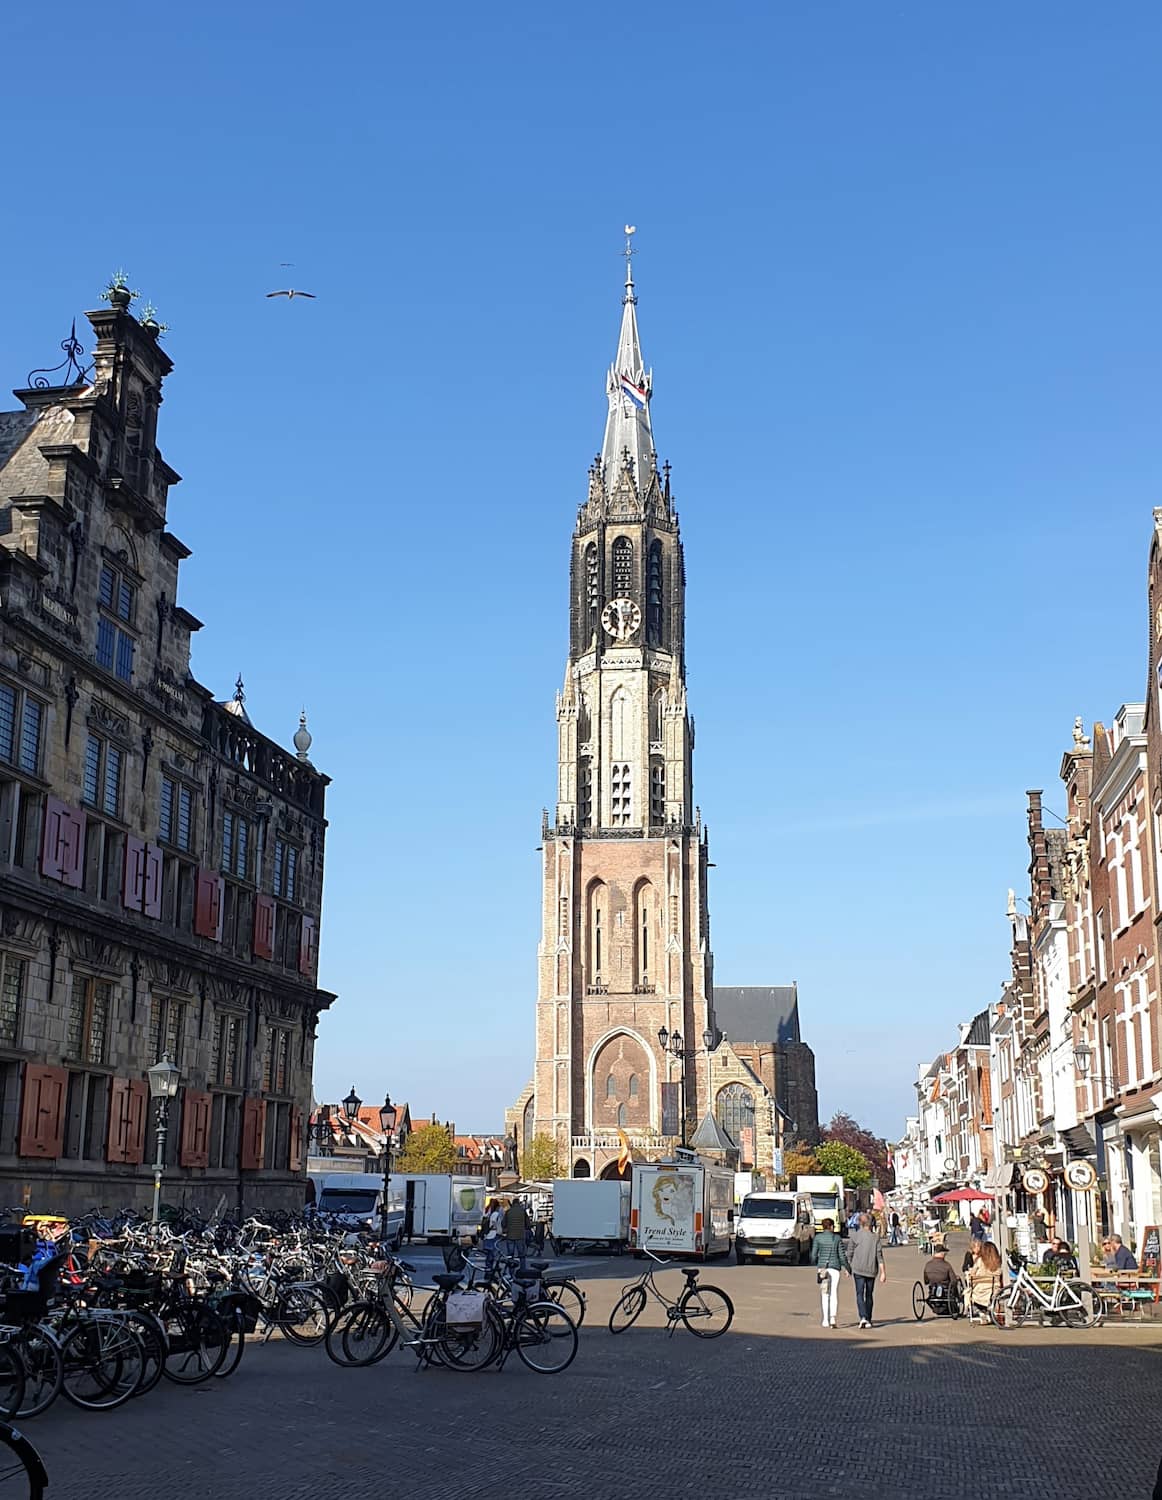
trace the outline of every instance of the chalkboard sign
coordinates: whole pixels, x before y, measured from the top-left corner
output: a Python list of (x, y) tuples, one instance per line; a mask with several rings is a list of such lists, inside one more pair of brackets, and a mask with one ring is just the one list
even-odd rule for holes
[(1162, 1262), (1160, 1230), (1158, 1226), (1145, 1226), (1139, 1258), (1139, 1270), (1144, 1278), (1151, 1279), (1159, 1277)]

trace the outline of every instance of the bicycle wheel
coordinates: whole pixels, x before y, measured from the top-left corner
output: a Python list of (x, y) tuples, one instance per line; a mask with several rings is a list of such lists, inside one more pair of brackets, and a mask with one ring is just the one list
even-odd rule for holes
[(175, 1383), (193, 1385), (209, 1380), (224, 1363), (231, 1341), (231, 1330), (222, 1318), (209, 1307), (192, 1303), (173, 1308), (162, 1320), (168, 1340), (164, 1369), (165, 1378)]
[(376, 1363), (388, 1354), (396, 1342), (398, 1335), (385, 1310), (379, 1304), (369, 1301), (354, 1303), (327, 1332), (325, 1339), (326, 1352), (335, 1363), (350, 1367), (364, 1367)]
[(25, 1392), (16, 1415), (20, 1418), (27, 1419), (40, 1414), (49, 1407), (60, 1393), (64, 1378), (64, 1370), (59, 1341), (51, 1331), (33, 1323), (24, 1327), (7, 1345), (21, 1358), (25, 1380)]
[(275, 1308), (274, 1319), (284, 1336), (292, 1342), (301, 1346), (310, 1347), (322, 1343), (333, 1318), (332, 1305), (318, 1288), (302, 1284), (283, 1287)]
[(617, 1334), (629, 1328), (640, 1315), (646, 1304), (647, 1296), (643, 1286), (635, 1285), (627, 1289), (614, 1307), (609, 1320), (609, 1329), (612, 1334)]
[(245, 1349), (246, 1338), (245, 1329), (245, 1317), (239, 1307), (223, 1307), (220, 1314), (226, 1323), (230, 1336), (230, 1343), (223, 1363), (214, 1373), (215, 1378), (223, 1379), (235, 1372), (241, 1362)]
[(543, 1299), (557, 1303), (565, 1310), (578, 1328), (583, 1324), (586, 1308), (586, 1300), (583, 1294), (572, 1280), (543, 1284)]
[(927, 1309), (926, 1290), (923, 1284), (918, 1281), (913, 1285), (912, 1300), (913, 1313), (916, 1321), (922, 1321)]
[(424, 1337), (438, 1337), (440, 1358), (451, 1368), (468, 1371), (482, 1370), (494, 1362), (503, 1348), (504, 1336), (503, 1326), (490, 1308), (485, 1308), (481, 1323), (477, 1325), (448, 1326), (445, 1317), (446, 1309), (442, 1303), (437, 1307), (430, 1307), (424, 1326)]
[(4, 1343), (0, 1343), (0, 1415), (11, 1418), (24, 1401), (25, 1381), (24, 1365), (21, 1358)]
[(678, 1309), (683, 1322), (690, 1332), (701, 1338), (708, 1339), (720, 1336), (728, 1330), (732, 1323), (734, 1311), (733, 1304), (727, 1294), (717, 1287), (695, 1283), (689, 1287), (679, 1300)]
[(0, 1495), (5, 1500), (42, 1500), (47, 1482), (47, 1474), (39, 1453), (29, 1440), (17, 1429), (0, 1421)]
[(537, 1373), (560, 1373), (571, 1364), (577, 1352), (578, 1336), (576, 1327), (564, 1309), (552, 1302), (539, 1302), (520, 1310), (514, 1318), (512, 1335), (519, 1357), (526, 1366)]
[(1066, 1292), (1071, 1300), (1058, 1308), (1068, 1327), (1086, 1329), (1095, 1327), (1103, 1319), (1104, 1310), (1100, 1297), (1089, 1284), (1078, 1281), (1067, 1283)]
[(145, 1358), (138, 1385), (134, 1393), (135, 1397), (145, 1394), (154, 1388), (162, 1378), (167, 1350), (167, 1342), (164, 1328), (156, 1315), (145, 1309), (132, 1309), (122, 1313), (141, 1341)]
[(99, 1316), (88, 1318), (73, 1328), (61, 1342), (61, 1355), (64, 1367), (64, 1395), (74, 1404), (88, 1410), (109, 1410), (129, 1400), (135, 1392), (145, 1358), (144, 1350), (138, 1337), (128, 1324), (120, 1320)]
[(1021, 1326), (1027, 1319), (1031, 1311), (1031, 1304), (1027, 1293), (1020, 1289), (1009, 1287), (998, 1292), (990, 1305), (989, 1312), (995, 1326), (1003, 1330), (1009, 1330)]

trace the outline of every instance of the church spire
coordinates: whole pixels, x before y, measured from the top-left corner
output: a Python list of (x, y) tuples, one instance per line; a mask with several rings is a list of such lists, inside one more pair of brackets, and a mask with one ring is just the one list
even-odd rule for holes
[(603, 477), (607, 492), (616, 485), (628, 458), (639, 494), (644, 493), (656, 461), (648, 404), (652, 394), (652, 371), (647, 370), (642, 359), (636, 316), (637, 300), (632, 273), (633, 237), (635, 226), (626, 225), (626, 274), (622, 321), (615, 359), (608, 372), (607, 393), (609, 406), (602, 450)]

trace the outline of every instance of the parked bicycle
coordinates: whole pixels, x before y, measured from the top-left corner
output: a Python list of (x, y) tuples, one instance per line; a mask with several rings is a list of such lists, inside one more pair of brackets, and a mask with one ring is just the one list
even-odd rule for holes
[(1100, 1297), (1092, 1286), (1075, 1278), (1067, 1279), (1058, 1272), (1048, 1286), (1031, 1276), (1026, 1258), (1012, 1251), (1009, 1256), (1017, 1272), (1014, 1281), (995, 1295), (989, 1307), (990, 1318), (999, 1329), (1010, 1330), (1020, 1326), (1036, 1315), (1042, 1321), (1062, 1322), (1068, 1327), (1086, 1329), (1098, 1326), (1104, 1315), (1104, 1308)]
[[(665, 1294), (655, 1281), (655, 1268), (651, 1264), (633, 1284), (625, 1287), (611, 1314), (609, 1322), (610, 1333), (617, 1334), (631, 1327), (640, 1315), (651, 1296), (665, 1309), (669, 1335), (673, 1334), (680, 1322), (695, 1336), (708, 1339), (720, 1336), (730, 1328), (734, 1313), (733, 1303), (727, 1294), (717, 1287), (700, 1283), (698, 1267), (674, 1267), (685, 1276), (685, 1287), (675, 1299)], [(660, 1268), (669, 1264), (647, 1249), (642, 1252)]]

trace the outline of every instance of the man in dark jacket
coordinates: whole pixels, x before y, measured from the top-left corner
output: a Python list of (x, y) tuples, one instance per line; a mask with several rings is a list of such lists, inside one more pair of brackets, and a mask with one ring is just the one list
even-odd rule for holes
[(940, 1295), (947, 1297), (952, 1287), (960, 1285), (961, 1278), (953, 1265), (948, 1262), (946, 1246), (937, 1245), (932, 1256), (923, 1268), (923, 1280), (926, 1287), (942, 1289)]
[(526, 1259), (526, 1246), (528, 1226), (528, 1215), (522, 1199), (517, 1198), (510, 1205), (503, 1219), (503, 1234), (506, 1242), (505, 1255), (518, 1257), (523, 1269)]

